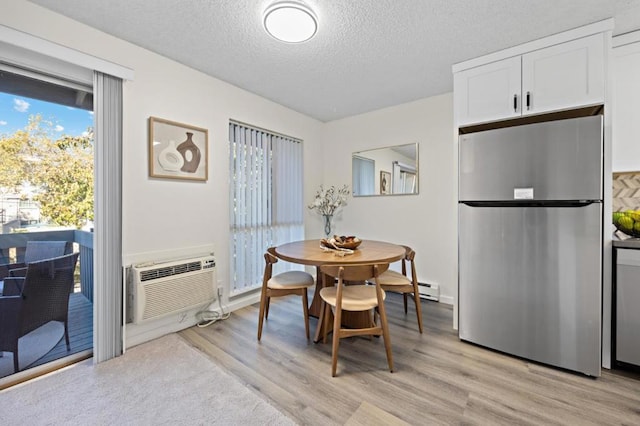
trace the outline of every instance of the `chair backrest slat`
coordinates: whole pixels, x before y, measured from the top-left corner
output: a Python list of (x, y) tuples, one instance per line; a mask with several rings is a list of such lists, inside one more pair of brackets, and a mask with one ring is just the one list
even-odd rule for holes
[(27, 242), (24, 258), (24, 263), (30, 263), (38, 261), (62, 256), (70, 252), (70, 248), (66, 241), (32, 241)]
[(24, 303), (22, 313), (21, 336), (53, 320), (65, 321), (68, 314), (68, 300), (74, 284), (74, 272), (79, 253), (74, 253), (28, 264), (22, 292)]

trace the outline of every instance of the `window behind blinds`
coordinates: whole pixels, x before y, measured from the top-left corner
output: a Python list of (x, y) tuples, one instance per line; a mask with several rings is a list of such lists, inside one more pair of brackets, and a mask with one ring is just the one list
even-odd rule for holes
[[(235, 122), (229, 122), (230, 202), (230, 260), (231, 296), (261, 287), (264, 268), (264, 253), (268, 247), (304, 238), (303, 219), (303, 170), (302, 144), (300, 140)], [(285, 262), (278, 262), (279, 270), (296, 269), (301, 267)]]
[(352, 181), (353, 195), (356, 196), (375, 195), (375, 162), (371, 159), (359, 157), (354, 155), (352, 159), (353, 180)]

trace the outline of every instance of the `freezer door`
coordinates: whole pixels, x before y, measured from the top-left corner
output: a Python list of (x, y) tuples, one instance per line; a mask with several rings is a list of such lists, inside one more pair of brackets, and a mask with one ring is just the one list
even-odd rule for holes
[(597, 203), (582, 207), (567, 208), (547, 207), (473, 207), (459, 204), (459, 335), (461, 339), (525, 358), (595, 376), (600, 376), (602, 247), (601, 236), (601, 204)]
[(553, 200), (602, 200), (603, 137), (601, 116), (593, 116), (492, 130), (462, 135), (459, 138), (459, 201), (502, 201), (518, 199)]

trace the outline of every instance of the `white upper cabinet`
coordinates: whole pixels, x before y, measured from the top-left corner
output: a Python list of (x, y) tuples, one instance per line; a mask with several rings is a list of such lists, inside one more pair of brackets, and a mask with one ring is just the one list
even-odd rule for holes
[(613, 51), (613, 84), (612, 135), (613, 139), (612, 148), (612, 171), (619, 172), (640, 171), (640, 107), (637, 102), (640, 97), (640, 32), (628, 34), (639, 41), (615, 47)]
[(522, 56), (522, 93), (524, 100), (523, 115), (546, 112), (590, 105), (603, 104), (605, 95), (604, 62), (604, 40), (602, 34), (597, 34), (592, 36), (538, 50)]
[(459, 115), (459, 121), (465, 123), (493, 121), (513, 117), (520, 116), (521, 112), (521, 57), (515, 57), (473, 68), (454, 75), (455, 98), (456, 108)]
[(463, 126), (594, 105), (605, 104), (605, 45), (605, 37), (611, 35), (602, 31), (609, 23), (603, 23), (594, 28), (578, 29), (536, 41), (454, 65), (454, 87), (455, 115), (458, 127)]

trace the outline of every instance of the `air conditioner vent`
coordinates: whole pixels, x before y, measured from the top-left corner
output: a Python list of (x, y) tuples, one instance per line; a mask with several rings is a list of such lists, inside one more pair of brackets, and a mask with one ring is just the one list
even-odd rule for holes
[(148, 270), (141, 272), (140, 277), (140, 281), (142, 282), (159, 278), (171, 276), (194, 271), (198, 271), (202, 269), (202, 262), (198, 261), (199, 262), (193, 262), (178, 264), (174, 266), (165, 267), (161, 267), (154, 269)]
[(216, 300), (215, 260), (211, 255), (200, 258), (146, 266), (138, 265), (133, 267), (133, 290), (134, 322), (138, 323), (191, 309), (197, 307), (203, 307)]

